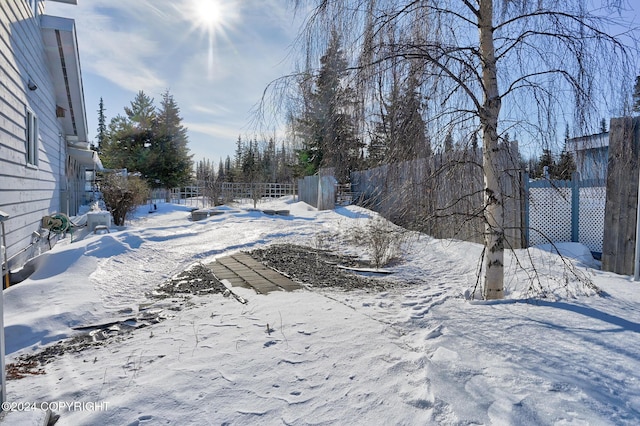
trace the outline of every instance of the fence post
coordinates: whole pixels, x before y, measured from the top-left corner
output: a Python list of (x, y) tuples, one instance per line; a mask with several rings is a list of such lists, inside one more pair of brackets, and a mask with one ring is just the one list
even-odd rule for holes
[(579, 203), (580, 195), (579, 197), (580, 189), (580, 173), (576, 171), (572, 174), (571, 187), (571, 242), (579, 242)]

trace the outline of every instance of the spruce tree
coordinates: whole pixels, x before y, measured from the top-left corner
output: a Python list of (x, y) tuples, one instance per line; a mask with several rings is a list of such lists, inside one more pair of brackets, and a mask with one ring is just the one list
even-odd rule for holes
[(129, 120), (134, 123), (139, 130), (151, 130), (153, 126), (156, 116), (156, 109), (154, 105), (154, 99), (146, 95), (141, 89), (137, 94), (133, 101), (131, 102), (129, 107), (125, 107), (125, 112)]
[(109, 169), (126, 169), (129, 171), (140, 171), (140, 161), (143, 156), (144, 138), (141, 131), (137, 129), (134, 123), (125, 116), (118, 115), (112, 118), (108, 127), (105, 140), (103, 141), (101, 159), (104, 166)]
[(563, 180), (572, 180), (573, 173), (576, 171), (576, 165), (574, 160), (573, 153), (569, 151), (565, 147), (560, 156), (560, 158), (555, 171), (555, 178)]
[(640, 112), (640, 76), (637, 76), (635, 82), (633, 94), (633, 111), (636, 112)]
[(155, 136), (151, 146), (150, 163), (147, 170), (147, 177), (152, 185), (171, 188), (185, 185), (189, 182), (193, 165), (192, 158), (187, 147), (188, 141), (187, 130), (182, 124), (182, 119), (178, 105), (172, 95), (167, 91), (163, 93), (159, 108), (156, 114), (155, 125)]
[(335, 177), (341, 181), (345, 181), (348, 177), (349, 170), (353, 160), (358, 158), (359, 152), (359, 144), (355, 135), (354, 119), (352, 115), (355, 106), (353, 89), (343, 84), (343, 80), (347, 75), (347, 68), (348, 62), (340, 44), (340, 37), (337, 31), (333, 30), (326, 51), (320, 60), (321, 66), (315, 81), (315, 90), (311, 93), (307, 110), (302, 120), (304, 146), (300, 153), (300, 161), (306, 174), (312, 174), (322, 167), (335, 167)]
[(426, 127), (423, 115), (423, 105), (420, 92), (419, 69), (413, 63), (405, 73), (395, 62), (390, 71), (390, 87), (386, 96), (382, 96), (380, 119), (374, 123), (374, 131), (370, 138), (369, 149), (369, 159), (372, 164), (389, 163), (404, 161), (429, 156), (432, 151), (426, 135)]
[(236, 147), (234, 159), (234, 166), (236, 170), (237, 170), (241, 169), (242, 165), (244, 152), (243, 151), (244, 149), (242, 139), (240, 135), (239, 135), (237, 140), (236, 141)]
[[(555, 173), (555, 161), (552, 154), (550, 149), (543, 149), (543, 152), (537, 164), (536, 176), (542, 178), (553, 178)], [(545, 167), (547, 168), (548, 177), (544, 171)]]
[(225, 180), (225, 175), (224, 164), (222, 158), (220, 158), (219, 162), (217, 175), (216, 180), (219, 182), (224, 182)]
[(101, 153), (103, 146), (105, 140), (107, 136), (107, 128), (106, 123), (104, 102), (102, 96), (99, 101), (98, 120), (97, 137), (98, 141), (97, 148), (98, 152)]
[(431, 148), (426, 137), (426, 125), (422, 115), (423, 108), (420, 91), (420, 83), (418, 76), (420, 70), (412, 62), (408, 78), (407, 78), (401, 100), (399, 143), (401, 147), (399, 154), (401, 160), (407, 160), (428, 157), (431, 153)]
[(129, 107), (124, 107), (125, 115), (118, 115), (111, 120), (102, 143), (102, 161), (106, 168), (121, 169), (125, 168), (131, 172), (139, 172), (147, 181), (150, 186), (171, 188), (184, 185), (190, 180), (193, 164), (187, 145), (188, 141), (186, 128), (181, 124), (178, 105), (168, 91), (163, 94), (159, 109), (154, 106), (152, 98), (146, 95), (143, 91), (139, 91)]
[(600, 122), (600, 133), (604, 133), (607, 132), (607, 128), (606, 119), (604, 118), (602, 118)]
[(447, 134), (444, 141), (444, 152), (451, 153), (454, 149), (454, 143), (452, 134), (451, 129)]

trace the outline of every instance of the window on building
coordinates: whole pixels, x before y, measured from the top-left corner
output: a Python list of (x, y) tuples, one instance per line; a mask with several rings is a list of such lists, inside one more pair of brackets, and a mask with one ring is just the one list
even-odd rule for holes
[(38, 119), (35, 113), (31, 110), (27, 108), (26, 115), (26, 154), (27, 164), (35, 166), (39, 165), (38, 164), (38, 151), (39, 147), (38, 140)]

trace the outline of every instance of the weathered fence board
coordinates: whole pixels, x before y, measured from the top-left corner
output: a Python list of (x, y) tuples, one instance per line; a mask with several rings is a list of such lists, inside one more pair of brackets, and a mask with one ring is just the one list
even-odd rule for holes
[[(385, 217), (401, 225), (422, 231), (437, 238), (453, 238), (482, 243), (484, 234), (482, 153), (478, 148), (441, 153), (427, 158), (387, 165), (373, 169), (351, 173), (352, 190), (358, 203), (379, 212)], [(501, 188), (505, 208), (504, 227), (506, 243), (509, 247), (518, 248), (523, 247), (522, 218), (522, 174), (518, 164), (517, 144), (503, 145), (500, 152)]]
[(316, 175), (317, 176), (307, 176), (304, 178), (298, 180), (298, 196), (299, 200), (308, 204), (315, 207), (317, 206), (318, 197), (319, 181), (320, 177)]
[(629, 275), (634, 274), (634, 265), (636, 230), (636, 219), (638, 200), (638, 187), (639, 177), (638, 158), (640, 146), (640, 117), (625, 117), (612, 119), (610, 123), (609, 142), (609, 151), (607, 185), (607, 197), (605, 209), (605, 224), (602, 259), (602, 270)]
[(319, 209), (320, 210), (330, 210), (335, 208), (337, 183), (333, 176), (322, 172), (321, 175), (308, 176), (298, 180), (298, 194), (299, 200)]

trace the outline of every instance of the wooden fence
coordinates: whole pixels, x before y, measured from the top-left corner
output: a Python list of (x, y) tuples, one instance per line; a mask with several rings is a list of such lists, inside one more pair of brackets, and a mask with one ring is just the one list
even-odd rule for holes
[(298, 194), (299, 200), (319, 209), (320, 210), (327, 210), (334, 209), (338, 200), (339, 191), (340, 187), (337, 182), (334, 176), (335, 168), (324, 168), (319, 170), (318, 175), (308, 176), (298, 180)]
[[(482, 160), (481, 149), (467, 149), (437, 154), (427, 158), (387, 165), (351, 174), (352, 190), (357, 203), (380, 213), (385, 217), (401, 225), (424, 232), (437, 238), (452, 238), (481, 243), (485, 232)], [(507, 246), (514, 248), (524, 247), (523, 216), (522, 171), (519, 166), (519, 156), (517, 143), (502, 145), (499, 154), (501, 177), (500, 182), (505, 210), (504, 229)]]
[(639, 173), (640, 139), (640, 117), (613, 118), (610, 123), (609, 142), (609, 156), (607, 170), (607, 196), (605, 210), (605, 224), (602, 259), (602, 270), (629, 275), (634, 275), (637, 216)]

